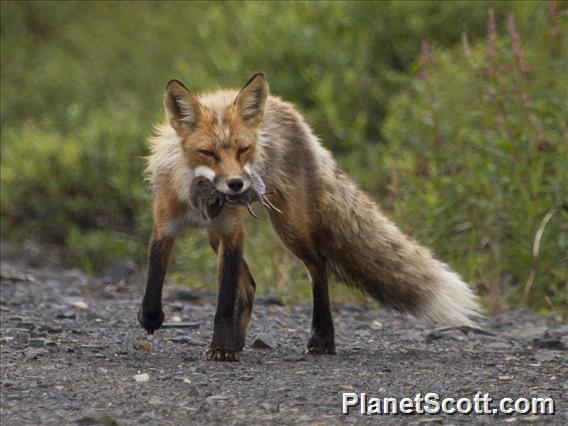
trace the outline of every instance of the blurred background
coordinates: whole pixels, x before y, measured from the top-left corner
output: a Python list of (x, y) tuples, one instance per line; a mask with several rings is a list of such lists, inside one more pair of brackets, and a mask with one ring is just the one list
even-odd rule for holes
[[(471, 283), (493, 313), (521, 305), (537, 310), (567, 314), (568, 226), (567, 33), (568, 11), (567, 2), (389, 2), (200, 2), (1, 2), (1, 229), (3, 240), (35, 241), (62, 254), (66, 263), (96, 276), (117, 261), (134, 260), (142, 269), (151, 226), (151, 194), (143, 179), (145, 141), (156, 123), (163, 120), (162, 95), (166, 83), (174, 77), (196, 92), (223, 87), (241, 87), (256, 70), (266, 73), (273, 93), (295, 104), (342, 165), (402, 229), (430, 248)], [(309, 299), (310, 289), (304, 267), (284, 251), (265, 217), (249, 223), (246, 253), (262, 295), (277, 296), (291, 303)], [(196, 288), (215, 289), (215, 257), (201, 231), (188, 231), (177, 243), (169, 281)], [(335, 298), (365, 300), (334, 285)]]

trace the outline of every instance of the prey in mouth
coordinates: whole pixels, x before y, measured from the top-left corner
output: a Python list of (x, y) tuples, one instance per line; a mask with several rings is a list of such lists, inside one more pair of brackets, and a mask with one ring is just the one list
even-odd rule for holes
[(265, 192), (265, 185), (261, 178), (257, 176), (253, 177), (253, 183), (248, 189), (241, 193), (235, 194), (226, 194), (218, 190), (212, 181), (203, 176), (198, 176), (192, 180), (190, 188), (190, 199), (195, 208), (200, 211), (204, 218), (208, 220), (212, 220), (219, 215), (224, 207), (233, 208), (241, 206), (246, 206), (252, 217), (257, 218), (257, 216), (250, 205), (255, 202), (259, 202), (262, 206), (269, 210), (273, 210), (282, 213), (281, 211), (272, 204), (268, 198), (272, 193)]

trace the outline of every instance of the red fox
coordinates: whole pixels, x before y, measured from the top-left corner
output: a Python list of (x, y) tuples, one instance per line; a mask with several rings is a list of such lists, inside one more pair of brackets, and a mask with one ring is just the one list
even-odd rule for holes
[(293, 106), (270, 94), (265, 76), (261, 73), (253, 76), (241, 90), (221, 90), (197, 97), (176, 79), (168, 82), (164, 97), (167, 122), (157, 127), (156, 135), (151, 138), (147, 172), (154, 193), (153, 214), (154, 224), (148, 252), (148, 274), (145, 292), (138, 316), (139, 323), (149, 334), (160, 328), (164, 319), (161, 298), (163, 282), (176, 236), (186, 227), (205, 228), (212, 246), (218, 256), (218, 300), (212, 341), (205, 354), (208, 360), (237, 361), (244, 346), (256, 285), (243, 256), (245, 208), (240, 206), (223, 207), (214, 218), (203, 215), (192, 200), (192, 180), (199, 177), (210, 182), (218, 192), (229, 196), (245, 193), (254, 183), (254, 175), (262, 176), (263, 182), (271, 191), (270, 200), (274, 208), (269, 210), (270, 221), (283, 242), (305, 265), (310, 275), (313, 294), (313, 309), (310, 338), (306, 350), (312, 354), (332, 354), (336, 351), (328, 285), (328, 271), (335, 273), (339, 279), (358, 288), (395, 310), (448, 325), (470, 326), (479, 312), (476, 298), (466, 283), (445, 264), (435, 259), (430, 252), (399, 230), (337, 164)]

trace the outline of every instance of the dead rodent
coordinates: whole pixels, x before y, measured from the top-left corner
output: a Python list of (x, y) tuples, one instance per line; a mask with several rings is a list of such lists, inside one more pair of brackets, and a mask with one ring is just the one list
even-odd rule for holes
[(280, 211), (268, 200), (264, 184), (259, 177), (255, 177), (252, 184), (247, 190), (240, 194), (228, 195), (217, 190), (213, 182), (202, 176), (194, 178), (191, 183), (190, 192), (190, 199), (195, 208), (199, 210), (205, 218), (211, 220), (217, 217), (224, 207), (233, 207), (246, 206), (253, 217), (257, 218), (250, 206), (253, 202), (259, 201), (266, 208)]

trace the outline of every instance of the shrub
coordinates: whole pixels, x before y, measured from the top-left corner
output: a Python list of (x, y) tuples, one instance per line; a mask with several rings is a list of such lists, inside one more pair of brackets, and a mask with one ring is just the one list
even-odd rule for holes
[[(538, 306), (566, 306), (566, 274), (568, 246), (568, 212), (560, 207), (566, 202), (568, 151), (566, 140), (566, 94), (564, 52), (550, 47), (557, 45), (557, 34), (550, 32), (521, 41), (513, 15), (509, 15), (505, 31), (498, 33), (493, 13), (489, 11), (487, 41), (470, 46), (465, 35), (461, 46), (450, 50), (432, 49), (424, 42), (416, 79), (409, 91), (395, 98), (383, 130), (387, 143), (381, 151), (390, 184), (390, 205), (402, 222), (420, 239), (435, 247), (443, 259), (448, 259), (472, 282), (480, 284), (494, 310), (504, 309), (507, 295), (515, 303), (519, 302), (532, 265), (531, 252), (535, 232), (544, 216), (555, 208), (560, 212), (549, 222), (542, 239), (535, 283), (528, 297)], [(544, 27), (552, 18), (552, 25), (557, 24), (555, 15), (548, 16), (541, 11), (531, 18)]]
[[(297, 105), (344, 168), (383, 204), (396, 221), (449, 260), (471, 280), (489, 288), (513, 281), (512, 301), (516, 303), (531, 263), (529, 243), (542, 217), (562, 200), (563, 148), (558, 136), (566, 114), (559, 73), (563, 59), (558, 16), (567, 10), (564, 4), (548, 13), (542, 2), (223, 2), (145, 2), (135, 5), (117, 2), (1, 2), (1, 196), (2, 236), (14, 239), (32, 238), (69, 247), (69, 261), (95, 273), (118, 257), (133, 257), (142, 263), (151, 226), (149, 191), (142, 182), (144, 143), (155, 122), (162, 120), (161, 93), (168, 79), (179, 78), (196, 92), (220, 86), (240, 86), (254, 71), (265, 70), (273, 92)], [(305, 272), (298, 262), (284, 255), (266, 223), (250, 223), (247, 253), (262, 294), (275, 284), (276, 293), (295, 301), (309, 294)], [(557, 253), (566, 248), (562, 213), (555, 213), (544, 230), (532, 293), (536, 306), (546, 306), (546, 297), (559, 301), (562, 270)], [(195, 286), (213, 286), (214, 258), (201, 232), (189, 232), (177, 245), (173, 279)], [(485, 14), (489, 4), (495, 9), (496, 25), (506, 29), (506, 15), (512, 11), (519, 23), (521, 44), (501, 35), (493, 42), (495, 69), (488, 74), (485, 47), (477, 42), (485, 33)], [(467, 32), (471, 46), (467, 57), (454, 47)], [(433, 50), (424, 49), (419, 70), (420, 40), (428, 40)], [(527, 70), (521, 71), (520, 45)]]

